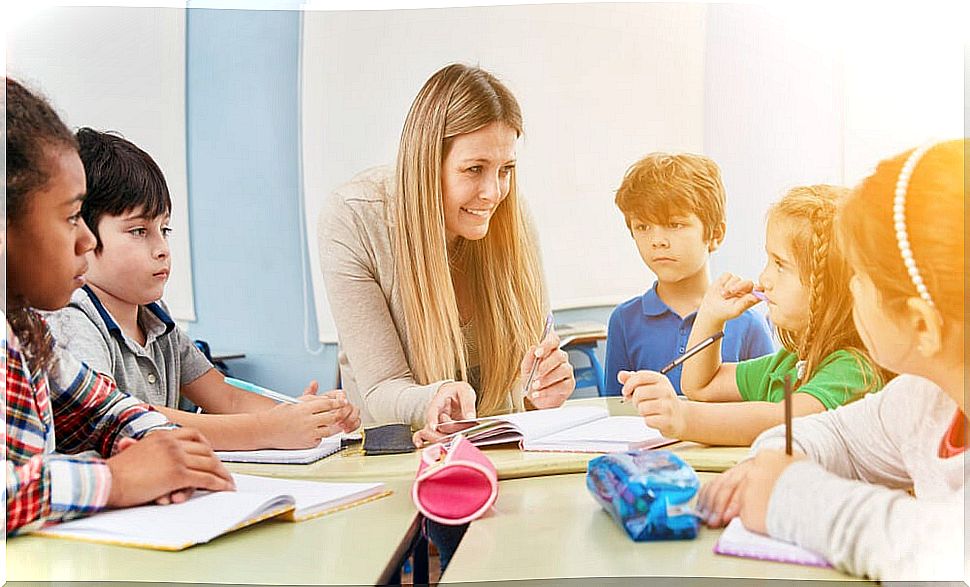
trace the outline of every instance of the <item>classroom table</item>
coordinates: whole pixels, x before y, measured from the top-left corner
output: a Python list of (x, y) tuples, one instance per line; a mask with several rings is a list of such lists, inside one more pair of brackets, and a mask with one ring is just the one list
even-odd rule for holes
[[(624, 577), (676, 577), (721, 578), (734, 577), (795, 580), (806, 579), (848, 581), (854, 579), (835, 570), (716, 555), (711, 551), (720, 531), (703, 528), (697, 539), (677, 541), (633, 542), (590, 495), (585, 485), (585, 475), (573, 474), (501, 481), (497, 501), (489, 514), (471, 524), (442, 578), (442, 583), (473, 581), (504, 581), (516, 579)], [(702, 483), (715, 475), (700, 473)]]
[(178, 552), (157, 551), (27, 535), (6, 539), (7, 581), (12, 582), (110, 582), (119, 586), (129, 582), (164, 582), (255, 584), (384, 584), (397, 569), (418, 530), (418, 517), (409, 494), (410, 483), (390, 482), (391, 495), (341, 511), (298, 523), (268, 520)]
[[(395, 455), (364, 456), (359, 448), (346, 449), (335, 455), (308, 465), (270, 465), (239, 463), (226, 464), (232, 472), (277, 477), (328, 480), (376, 480), (413, 478), (420, 458), (417, 452)], [(515, 447), (485, 447), (485, 452), (495, 465), (500, 480), (585, 472), (588, 461), (599, 455), (587, 453), (524, 452)], [(674, 451), (697, 471), (710, 472), (723, 472), (747, 456), (748, 447), (713, 447), (691, 442), (679, 442), (662, 448)], [(617, 397), (568, 400), (565, 405), (599, 405), (607, 408), (611, 415), (636, 415), (631, 403), (621, 403)]]

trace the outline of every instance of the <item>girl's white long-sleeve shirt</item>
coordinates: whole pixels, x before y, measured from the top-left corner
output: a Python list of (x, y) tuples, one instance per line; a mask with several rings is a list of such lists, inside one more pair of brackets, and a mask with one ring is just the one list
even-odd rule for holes
[[(933, 383), (917, 376), (901, 375), (879, 392), (837, 409), (793, 421), (793, 447), (810, 458), (790, 465), (778, 479), (769, 501), (766, 522), (769, 535), (803, 546), (825, 556), (836, 568), (855, 575), (884, 580), (962, 580), (967, 575), (964, 489), (966, 478), (965, 453), (945, 458), (939, 456), (941, 442), (958, 412), (958, 405)], [(784, 449), (784, 426), (778, 426), (764, 432), (755, 442), (751, 450)]]

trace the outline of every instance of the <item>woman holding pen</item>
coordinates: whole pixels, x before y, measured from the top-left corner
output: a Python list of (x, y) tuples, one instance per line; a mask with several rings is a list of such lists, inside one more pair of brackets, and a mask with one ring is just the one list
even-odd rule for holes
[(420, 446), (441, 438), (436, 425), (451, 420), (561, 405), (576, 387), (573, 372), (553, 330), (543, 328), (549, 312), (534, 231), (516, 186), (516, 142), (522, 132), (522, 114), (512, 93), (488, 71), (454, 63), (433, 74), (415, 98), (402, 130), (396, 167), (365, 170), (332, 194), (319, 217), (319, 248), (324, 281), (341, 344), (339, 361), (344, 389), (353, 403), (360, 407), (364, 424), (407, 422), (415, 429), (414, 442)]

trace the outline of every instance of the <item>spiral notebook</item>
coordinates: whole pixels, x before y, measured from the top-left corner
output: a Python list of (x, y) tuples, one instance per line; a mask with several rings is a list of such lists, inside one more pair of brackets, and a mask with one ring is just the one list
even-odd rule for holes
[(216, 456), (223, 462), (258, 463), (265, 464), (309, 464), (331, 455), (341, 450), (342, 446), (342, 435), (335, 435), (322, 439), (318, 446), (306, 449), (266, 449), (242, 451), (215, 451)]
[(830, 563), (817, 554), (790, 543), (778, 540), (747, 530), (739, 518), (734, 518), (722, 533), (714, 547), (714, 553), (725, 555), (820, 567), (831, 567)]

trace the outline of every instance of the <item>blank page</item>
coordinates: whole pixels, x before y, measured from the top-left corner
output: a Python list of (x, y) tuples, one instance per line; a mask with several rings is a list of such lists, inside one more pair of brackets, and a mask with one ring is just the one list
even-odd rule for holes
[(358, 501), (380, 493), (384, 490), (384, 484), (379, 482), (369, 483), (335, 483), (272, 478), (236, 474), (232, 476), (236, 480), (237, 491), (286, 494), (294, 497), (296, 509), (293, 514), (296, 519), (300, 519)]
[(637, 448), (650, 448), (674, 442), (674, 440), (664, 438), (657, 430), (647, 426), (642, 418), (634, 416), (611, 416), (568, 429), (525, 443), (525, 450), (551, 450), (585, 452), (614, 452)]
[(292, 504), (291, 499), (270, 493), (236, 492), (198, 492), (189, 500), (181, 504), (141, 506), (107, 511), (42, 529), (41, 534), (168, 550), (179, 550), (197, 543), (207, 542), (265, 511), (273, 511)]
[(741, 557), (790, 563), (812, 566), (827, 567), (831, 566), (824, 558), (813, 552), (790, 543), (774, 539), (764, 535), (747, 530), (739, 518), (734, 518), (720, 536), (714, 548), (714, 553)]

